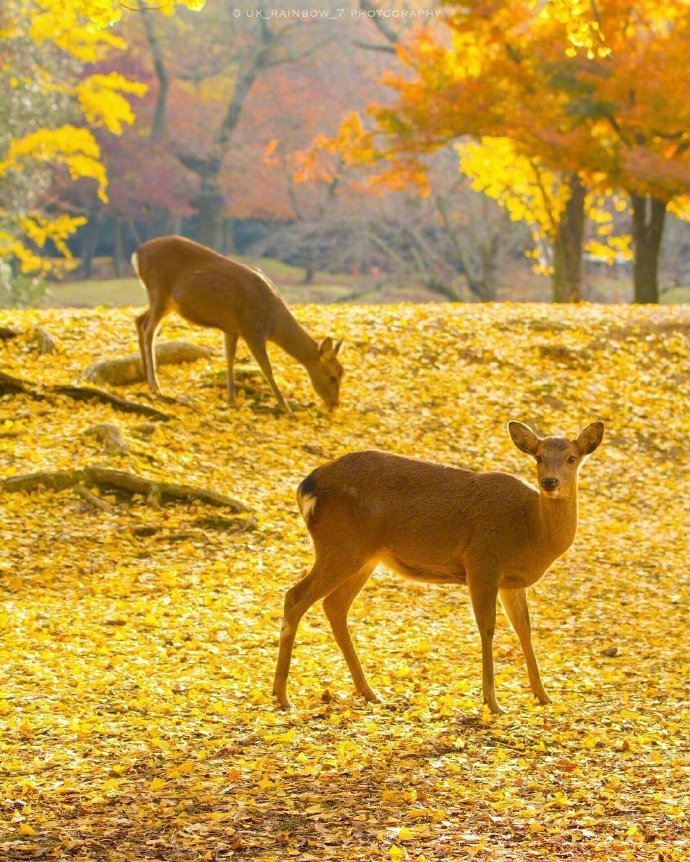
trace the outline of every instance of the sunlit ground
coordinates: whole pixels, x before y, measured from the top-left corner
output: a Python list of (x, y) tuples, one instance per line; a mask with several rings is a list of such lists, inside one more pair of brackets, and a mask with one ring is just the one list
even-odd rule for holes
[[(160, 369), (163, 391), (192, 399), (192, 406), (164, 404), (172, 420), (156, 423), (97, 403), (10, 395), (0, 398), (0, 475), (98, 464), (212, 488), (242, 499), (253, 509), (254, 527), (237, 533), (195, 526), (208, 507), (172, 505), (161, 509), (111, 498), (108, 513), (69, 490), (0, 496), (0, 770), (2, 811), (0, 858), (93, 860), (350, 859), (385, 860), (684, 860), (689, 858), (690, 579), (687, 562), (690, 474), (686, 443), (690, 434), (690, 311), (686, 308), (513, 305), (303, 306), (296, 314), (313, 334), (345, 337), (342, 406), (332, 417), (317, 407), (304, 370), (276, 349), (271, 352), (277, 379), (296, 409), (293, 420), (263, 409), (274, 404), (265, 385), (259, 405), (250, 393), (237, 411), (224, 405), (221, 337), (169, 319), (161, 338), (185, 338), (216, 347), (215, 359)], [(374, 574), (350, 617), (362, 661), (384, 703), (369, 706), (353, 695), (348, 673), (319, 605), (301, 622), (290, 681), (294, 713), (276, 712), (270, 696), (283, 594), (311, 562), (311, 548), (294, 501), (294, 486), (315, 465), (346, 451), (373, 446), (479, 469), (505, 469), (531, 479), (533, 463), (513, 447), (504, 426), (513, 417), (545, 431), (575, 432), (596, 418), (606, 422), (606, 440), (580, 473), (580, 529), (574, 547), (531, 592), (536, 651), (552, 706), (534, 704), (516, 639), (501, 616), (495, 642), (498, 698), (506, 714), (490, 718), (481, 706), (479, 639), (463, 590), (410, 585), (383, 571)], [(17, 338), (0, 343), (0, 369), (36, 383), (69, 382), (94, 360), (136, 351), (132, 309), (29, 312), (0, 311), (0, 323), (21, 331)], [(117, 423), (131, 454), (110, 455), (84, 430), (100, 422)], [(60, 338), (60, 352), (40, 357), (33, 337), (36, 324)], [(149, 404), (146, 388), (138, 383), (117, 393)]]

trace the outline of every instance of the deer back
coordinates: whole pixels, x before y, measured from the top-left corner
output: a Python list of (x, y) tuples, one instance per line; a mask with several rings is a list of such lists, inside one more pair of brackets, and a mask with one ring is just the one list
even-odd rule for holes
[(167, 311), (175, 311), (190, 322), (201, 326), (252, 333), (263, 338), (269, 337), (289, 311), (268, 278), (258, 270), (228, 258), (185, 237), (172, 236), (153, 239), (140, 246), (136, 253), (135, 267), (148, 292), (150, 305), (159, 304)]
[(351, 453), (317, 468), (298, 488), (298, 502), (317, 547), (355, 539), (374, 557), (430, 567), (463, 567), (478, 558), (501, 565), (511, 557), (523, 560), (530, 547), (539, 541), (539, 492), (519, 478), (503, 472), (476, 472), (376, 451)]

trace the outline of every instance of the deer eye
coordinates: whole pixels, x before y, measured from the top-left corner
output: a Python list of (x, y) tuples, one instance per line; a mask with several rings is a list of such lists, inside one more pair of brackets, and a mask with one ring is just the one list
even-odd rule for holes
[(571, 454), (568, 459), (568, 463), (572, 464), (576, 462), (576, 456), (572, 456)]
[(539, 455), (537, 455), (536, 454), (535, 459), (537, 463), (542, 463), (543, 458)]

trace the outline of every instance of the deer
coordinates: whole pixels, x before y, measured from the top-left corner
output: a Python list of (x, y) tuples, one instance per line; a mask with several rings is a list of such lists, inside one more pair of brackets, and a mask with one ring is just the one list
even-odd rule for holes
[(551, 702), (542, 684), (533, 647), (526, 592), (571, 545), (576, 533), (578, 514), (577, 472), (584, 459), (599, 448), (605, 427), (600, 420), (589, 425), (573, 440), (560, 436), (541, 437), (522, 422), (510, 421), (507, 428), (516, 448), (536, 460), (537, 488), (517, 476), (501, 471), (479, 472), (376, 450), (351, 452), (318, 467), (297, 486), (297, 502), (314, 545), (315, 559), (310, 572), (286, 592), (273, 690), (279, 707), (291, 708), (286, 689), (296, 632), (303, 614), (320, 598), (336, 642), (345, 659), (357, 692), (370, 702), (380, 700), (364, 675), (348, 626), (348, 611), (379, 562), (413, 581), (467, 586), (481, 642), (483, 700), (493, 714), (502, 712), (497, 701), (494, 682), (493, 643), (498, 598), (522, 646), (531, 691), (541, 705)]
[(306, 369), (314, 389), (330, 410), (337, 406), (343, 369), (337, 358), (342, 342), (327, 337), (318, 342), (295, 319), (270, 279), (260, 270), (228, 258), (203, 245), (181, 236), (163, 236), (144, 242), (132, 255), (132, 265), (148, 296), (148, 308), (135, 318), (145, 379), (152, 393), (163, 398), (157, 379), (154, 343), (157, 330), (164, 317), (174, 311), (193, 324), (223, 330), (227, 373), (227, 395), (230, 406), (236, 406), (236, 391), (234, 367), (238, 338), (243, 338), (271, 388), (281, 410), (288, 414), (292, 413), (275, 380), (266, 347), (268, 341), (274, 342)]

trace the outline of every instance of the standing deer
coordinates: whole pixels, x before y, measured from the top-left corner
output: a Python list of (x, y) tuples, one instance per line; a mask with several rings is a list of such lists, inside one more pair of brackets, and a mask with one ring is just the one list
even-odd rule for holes
[(379, 700), (363, 674), (347, 624), (348, 610), (379, 561), (412, 580), (468, 586), (482, 647), (482, 685), (484, 700), (493, 713), (501, 712), (495, 694), (492, 645), (498, 597), (520, 641), (527, 667), (531, 690), (541, 704), (551, 702), (543, 687), (532, 646), (526, 589), (536, 582), (573, 542), (577, 525), (577, 473), (582, 460), (599, 447), (605, 426), (600, 421), (589, 425), (572, 441), (562, 437), (538, 437), (528, 426), (512, 420), (507, 427), (517, 449), (535, 457), (539, 491), (515, 476), (501, 472), (476, 472), (378, 451), (351, 452), (316, 469), (297, 488), (297, 501), (314, 543), (315, 561), (310, 573), (286, 592), (278, 658), (273, 690), (279, 704), (288, 709), (287, 682), (295, 637), (302, 615), (320, 598), (336, 641), (345, 657), (357, 691), (369, 701)]
[(236, 404), (234, 364), (238, 337), (243, 338), (271, 387), (281, 409), (288, 413), (290, 409), (275, 381), (266, 349), (266, 341), (274, 342), (306, 368), (315, 390), (330, 409), (337, 406), (343, 369), (336, 356), (342, 344), (326, 337), (318, 344), (295, 319), (269, 279), (259, 270), (232, 260), (204, 246), (179, 236), (168, 236), (150, 240), (139, 247), (132, 257), (132, 264), (148, 295), (149, 308), (136, 318), (141, 355), (146, 379), (152, 392), (161, 395), (156, 374), (154, 342), (156, 331), (164, 317), (175, 310), (187, 320), (201, 326), (223, 330), (228, 372), (227, 391), (230, 404)]

